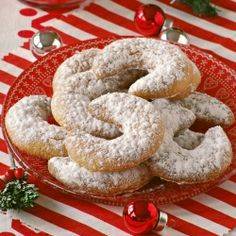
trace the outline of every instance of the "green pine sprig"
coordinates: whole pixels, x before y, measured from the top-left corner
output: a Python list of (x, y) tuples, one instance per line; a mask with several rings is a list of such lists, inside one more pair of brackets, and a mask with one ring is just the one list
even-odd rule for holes
[(34, 184), (29, 184), (26, 180), (27, 177), (24, 177), (20, 179), (15, 179), (7, 183), (4, 189), (0, 194), (0, 210), (5, 211), (9, 209), (22, 209), (32, 207), (35, 205), (34, 201), (39, 197), (38, 190), (35, 186)]
[(209, 0), (179, 0), (180, 2), (185, 4), (192, 8), (193, 12), (197, 15), (202, 16), (216, 16), (217, 14), (217, 9), (211, 4)]

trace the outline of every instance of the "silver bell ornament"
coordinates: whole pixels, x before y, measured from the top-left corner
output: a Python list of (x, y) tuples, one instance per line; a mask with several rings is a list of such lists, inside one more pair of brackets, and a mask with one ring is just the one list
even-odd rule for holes
[(164, 23), (162, 29), (161, 34), (160, 32), (159, 38), (162, 40), (174, 42), (181, 44), (189, 45), (190, 40), (189, 39), (188, 35), (182, 30), (180, 28), (174, 27), (173, 26), (173, 22), (171, 19), (167, 18)]
[(51, 30), (42, 30), (40, 31), (39, 31), (33, 35), (30, 41), (30, 48), (32, 52), (36, 57), (40, 57), (45, 55), (49, 52), (62, 46), (62, 41), (60, 36), (55, 32)]
[(174, 28), (170, 28), (165, 30), (160, 33), (160, 39), (170, 41), (172, 42), (176, 42), (182, 44), (189, 45), (189, 40), (190, 42), (189, 38), (186, 33), (182, 30), (178, 28), (172, 27)]

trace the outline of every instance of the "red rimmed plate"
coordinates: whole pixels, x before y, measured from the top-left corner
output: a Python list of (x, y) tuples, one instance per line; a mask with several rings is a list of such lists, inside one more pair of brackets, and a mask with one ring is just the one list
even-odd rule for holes
[[(193, 196), (199, 193), (206, 191), (235, 173), (236, 173), (236, 124), (225, 130), (232, 143), (234, 156), (232, 164), (223, 176), (214, 181), (202, 184), (186, 185), (179, 185), (161, 180), (156, 178), (149, 184), (143, 188), (133, 193), (119, 195), (108, 197), (94, 195), (90, 195), (65, 187), (51, 176), (47, 169), (47, 161), (37, 158), (28, 156), (17, 149), (7, 135), (4, 123), (5, 114), (10, 107), (23, 97), (35, 94), (45, 94), (48, 96), (52, 96), (52, 89), (51, 85), (53, 76), (58, 66), (67, 58), (73, 55), (75, 52), (94, 47), (102, 48), (106, 45), (117, 39), (115, 38), (108, 38), (104, 39), (98, 39), (81, 42), (74, 45), (67, 46), (54, 51), (45, 56), (34, 63), (20, 75), (11, 87), (6, 97), (5, 102), (3, 107), (2, 120), (3, 133), (11, 152), (18, 162), (25, 168), (34, 173), (39, 177), (41, 181), (56, 189), (79, 198), (114, 205), (122, 205), (126, 202), (135, 199), (151, 199), (159, 204), (169, 203), (179, 201)], [(217, 59), (191, 46), (179, 46), (187, 54), (192, 61), (196, 63), (202, 74), (202, 82), (198, 89), (218, 98), (230, 107), (236, 116), (236, 72), (231, 69)]]

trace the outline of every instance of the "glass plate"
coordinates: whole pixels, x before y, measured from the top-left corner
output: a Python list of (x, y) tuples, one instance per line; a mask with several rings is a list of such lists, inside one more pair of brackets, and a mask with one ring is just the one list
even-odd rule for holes
[[(98, 39), (85, 41), (72, 45), (67, 46), (54, 51), (48, 54), (34, 63), (20, 75), (11, 87), (6, 97), (3, 109), (2, 120), (3, 133), (10, 150), (17, 161), (25, 168), (36, 175), (43, 182), (54, 188), (79, 198), (98, 202), (106, 204), (118, 205), (122, 205), (126, 202), (135, 199), (150, 199), (160, 204), (164, 204), (179, 201), (193, 196), (208, 190), (217, 184), (228, 178), (236, 172), (236, 124), (226, 129), (228, 136), (232, 142), (234, 157), (231, 165), (225, 173), (221, 177), (214, 181), (202, 184), (186, 185), (188, 184), (180, 185), (164, 181), (157, 178), (153, 179), (150, 183), (143, 188), (133, 193), (119, 195), (117, 196), (107, 196), (89, 195), (66, 187), (53, 178), (49, 173), (47, 169), (47, 161), (37, 158), (28, 156), (17, 149), (13, 144), (7, 135), (4, 123), (5, 114), (10, 107), (23, 97), (35, 94), (45, 94), (48, 96), (52, 96), (52, 89), (51, 85), (53, 76), (59, 65), (67, 58), (73, 55), (75, 52), (94, 47), (102, 48), (118, 38), (112, 38)], [(196, 63), (202, 74), (202, 82), (199, 87), (199, 91), (203, 91), (218, 98), (230, 107), (236, 115), (236, 73), (231, 69), (217, 59), (191, 46), (186, 46), (178, 45), (187, 54), (192, 61)]]

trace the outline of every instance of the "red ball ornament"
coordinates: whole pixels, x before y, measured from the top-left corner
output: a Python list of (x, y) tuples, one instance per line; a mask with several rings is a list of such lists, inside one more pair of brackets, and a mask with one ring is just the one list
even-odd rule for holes
[(150, 36), (155, 35), (159, 33), (164, 23), (165, 19), (165, 15), (162, 9), (159, 7), (155, 5), (151, 4), (147, 4), (145, 5), (141, 5), (137, 10), (134, 19), (135, 25), (138, 31), (142, 34), (146, 36)]
[(6, 184), (5, 183), (1, 178), (0, 181), (0, 191), (3, 191), (5, 187)]
[(5, 173), (5, 177), (8, 182), (14, 179), (15, 179), (14, 170), (15, 169), (8, 169)]
[(163, 229), (165, 226), (167, 222), (167, 214), (162, 212), (157, 208), (153, 202), (143, 200), (139, 200), (139, 201), (130, 202), (124, 207), (123, 216), (125, 226), (133, 233), (136, 234), (143, 234), (148, 232), (154, 229), (159, 231)]
[(21, 179), (24, 175), (24, 170), (21, 168), (17, 168), (16, 170), (15, 168), (14, 175), (16, 179)]

